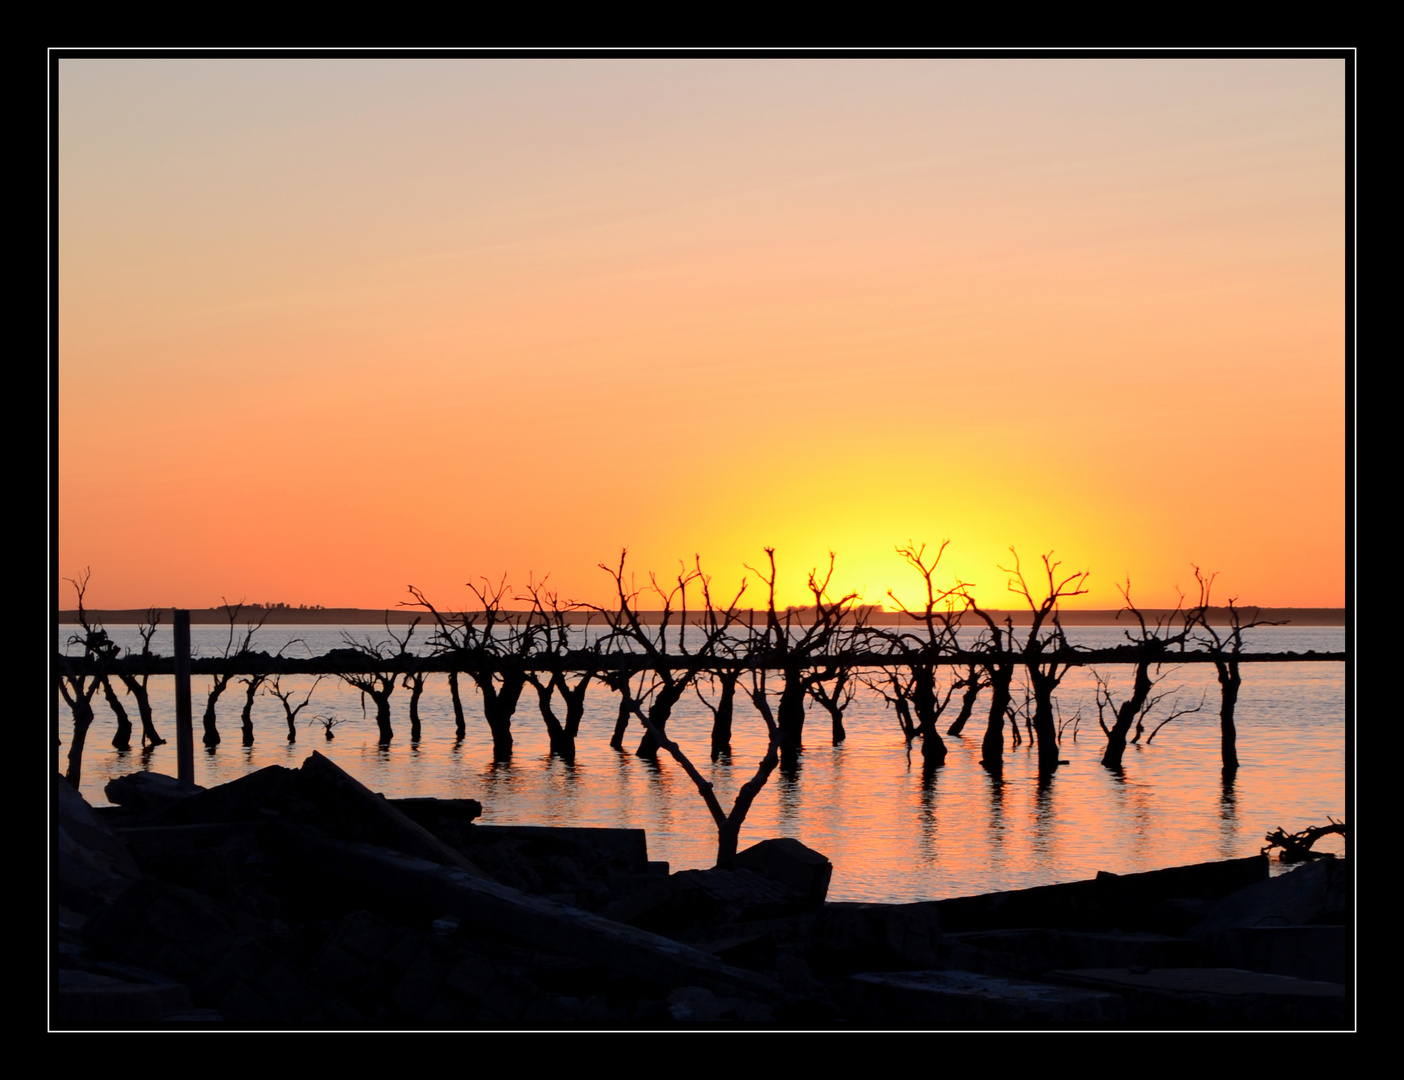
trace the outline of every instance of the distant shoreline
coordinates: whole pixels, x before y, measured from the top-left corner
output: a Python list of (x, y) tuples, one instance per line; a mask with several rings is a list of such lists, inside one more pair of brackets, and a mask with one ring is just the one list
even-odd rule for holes
[[(309, 608), (264, 608), (245, 605), (237, 622), (241, 626), (265, 616), (264, 625), (407, 625), (417, 618), (427, 626), (434, 621), (427, 613), (407, 609)], [(1346, 626), (1346, 613), (1344, 608), (1254, 608), (1245, 605), (1239, 609), (1246, 618), (1295, 626)], [(1134, 626), (1134, 620), (1123, 609), (1064, 610), (1060, 615), (1064, 626)], [(149, 609), (88, 609), (89, 620), (106, 625), (139, 625), (146, 620)], [(227, 625), (229, 619), (222, 608), (190, 609), (191, 625)], [(913, 619), (898, 611), (865, 611), (867, 624), (889, 626), (913, 623)], [(565, 621), (573, 625), (604, 625), (604, 617), (597, 612), (564, 612)], [(1001, 623), (1008, 615), (1016, 626), (1030, 624), (1029, 610), (992, 610), (988, 613)], [(1173, 615), (1173, 609), (1143, 608), (1142, 614), (1150, 624)], [(1229, 620), (1227, 607), (1209, 608), (1210, 623), (1223, 626)], [(60, 610), (59, 624), (77, 624), (76, 610)], [(748, 626), (754, 613), (756, 625), (763, 624), (765, 613), (745, 611), (740, 622)], [(657, 611), (642, 611), (639, 618), (646, 624), (657, 624), (660, 616)], [(171, 608), (158, 608), (160, 626), (172, 625)], [(512, 621), (520, 621), (530, 613), (523, 611), (503, 612)], [(794, 616), (801, 625), (810, 609), (797, 609)], [(688, 622), (696, 621), (697, 613), (689, 609)]]

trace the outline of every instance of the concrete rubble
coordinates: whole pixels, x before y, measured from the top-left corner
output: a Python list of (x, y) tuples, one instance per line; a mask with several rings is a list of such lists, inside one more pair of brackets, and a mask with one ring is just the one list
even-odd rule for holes
[(385, 799), (315, 752), (297, 770), (274, 766), (208, 790), (150, 773), (121, 777), (105, 789), (114, 806), (95, 809), (56, 777), (55, 969), (51, 971), (50, 1026), (56, 1030), (238, 1029), (359, 1030), (754, 1028), (789, 1029), (1345, 1029), (1353, 1024), (1347, 864), (1329, 857), (1271, 879), (1265, 856), (951, 900), (903, 904), (827, 902), (830, 861), (793, 839), (766, 840), (740, 852), (732, 868), (668, 872), (667, 864), (649, 860), (643, 830), (482, 825), (480, 805), (469, 799)]

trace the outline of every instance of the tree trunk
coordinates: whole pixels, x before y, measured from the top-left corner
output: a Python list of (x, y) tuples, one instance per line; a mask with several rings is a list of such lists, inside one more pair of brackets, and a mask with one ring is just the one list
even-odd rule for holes
[(1221, 687), (1221, 750), (1223, 771), (1230, 773), (1234, 772), (1240, 767), (1236, 747), (1236, 727), (1235, 720), (1236, 702), (1241, 683), (1241, 679), (1237, 662), (1231, 661), (1226, 664), (1215, 664), (1218, 670)]
[(391, 725), (390, 702), (390, 691), (370, 691), (370, 695), (375, 703), (376, 707), (376, 720), (378, 728), (378, 741), (381, 746), (388, 745), (393, 739), (394, 733)]
[(254, 699), (259, 688), (263, 681), (263, 676), (252, 676), (247, 686), (245, 700), (241, 712), (242, 745), (247, 747), (254, 745), (254, 734), (251, 716)]
[(153, 746), (163, 745), (166, 741), (160, 737), (155, 728), (147, 689), (144, 682), (139, 682), (131, 676), (121, 675), (122, 680), (129, 693), (135, 698), (142, 729), (142, 745)]
[(721, 694), (715, 711), (711, 735), (711, 757), (715, 762), (721, 754), (730, 752), (731, 748), (730, 744), (734, 711), (735, 689), (741, 673), (740, 669), (722, 671), (718, 676), (721, 684)]
[(216, 714), (216, 703), (225, 688), (226, 682), (221, 682), (217, 675), (213, 686), (207, 698), (207, 704), (203, 714), (203, 731), (202, 742), (207, 747), (215, 747), (220, 743), (221, 738), (217, 729)]
[(424, 688), (425, 676), (421, 671), (409, 675), (411, 694), (409, 704), (409, 711), (411, 727), (411, 743), (419, 743), (421, 736), (421, 723), (419, 713), (419, 701)]
[(82, 756), (87, 732), (94, 719), (89, 697), (80, 693), (71, 702), (74, 719), (73, 735), (69, 745), (66, 779), (77, 791), (81, 781)]
[(948, 751), (937, 730), (937, 716), (934, 667), (927, 665), (913, 665), (912, 704), (915, 710), (918, 730), (922, 738), (922, 750), (924, 766), (928, 770), (943, 766)]
[[(681, 697), (688, 683), (688, 676), (684, 675), (679, 680), (666, 682), (650, 706), (648, 716), (649, 722), (661, 732), (665, 730), (672, 708)], [(651, 731), (646, 730), (635, 753), (639, 758), (656, 759), (659, 744)]]
[(512, 755), (511, 720), (526, 680), (525, 673), (503, 673), (501, 687), (493, 683), (493, 674), (490, 670), (481, 673), (474, 671), (472, 676), (482, 692), (484, 713), (493, 737), (494, 761), (509, 761)]
[(1147, 652), (1138, 662), (1135, 669), (1132, 696), (1117, 709), (1116, 718), (1108, 737), (1107, 747), (1101, 762), (1105, 767), (1115, 770), (1121, 769), (1128, 734), (1134, 720), (1138, 716), (1150, 693), (1152, 685), (1149, 675), (1149, 667), (1152, 661), (1151, 656)]
[(990, 770), (1002, 770), (1004, 720), (1010, 704), (1010, 686), (1013, 675), (1013, 664), (991, 666), (989, 670), (991, 682), (991, 702), (987, 729), (982, 741), (982, 756), (981, 765)]
[(623, 744), (632, 712), (632, 700), (627, 683), (621, 691), (621, 698), (613, 734), (610, 741), (611, 748), (619, 751), (623, 751)]
[(466, 736), (466, 728), (464, 711), (460, 695), (458, 676), (457, 671), (449, 671), (448, 676), (454, 714), (456, 739), (461, 742)]
[(803, 748), (802, 736), (805, 717), (804, 700), (806, 696), (806, 689), (802, 672), (797, 668), (785, 669), (785, 680), (776, 714), (776, 722), (779, 733), (781, 763), (788, 768), (794, 764)]
[(540, 712), (547, 730), (551, 754), (558, 756), (568, 763), (574, 761), (574, 740), (568, 737), (564, 727), (553, 711), (551, 704), (551, 698), (555, 688), (554, 680), (545, 685), (535, 684), (538, 696)]
[(976, 669), (971, 667), (962, 698), (960, 710), (956, 718), (947, 731), (948, 736), (960, 737), (964, 727), (972, 715), (981, 687)]
[(128, 714), (112, 688), (109, 680), (105, 675), (101, 680), (103, 690), (106, 701), (116, 717), (116, 729), (112, 741), (112, 746), (120, 751), (128, 751), (130, 746), (132, 727)]
[(1037, 741), (1039, 773), (1050, 776), (1059, 766), (1059, 750), (1056, 727), (1052, 703), (1052, 693), (1059, 680), (1057, 676), (1038, 672), (1036, 665), (1029, 667), (1035, 695), (1035, 708), (1032, 722)]

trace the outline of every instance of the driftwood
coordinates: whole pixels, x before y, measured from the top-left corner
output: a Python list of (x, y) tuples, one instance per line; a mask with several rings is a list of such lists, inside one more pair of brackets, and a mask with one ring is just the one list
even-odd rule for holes
[(1329, 825), (1310, 827), (1290, 835), (1280, 827), (1265, 836), (1267, 843), (1260, 851), (1266, 855), (1272, 848), (1280, 848), (1279, 861), (1286, 863), (1296, 863), (1326, 857), (1327, 853), (1311, 850), (1317, 841), (1328, 835), (1347, 835), (1347, 824), (1328, 818)]

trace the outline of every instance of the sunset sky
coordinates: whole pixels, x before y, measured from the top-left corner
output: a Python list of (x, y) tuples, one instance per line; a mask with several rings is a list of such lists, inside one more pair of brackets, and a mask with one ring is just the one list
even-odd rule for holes
[(61, 59), (59, 68), (58, 575), (91, 569), (90, 606), (209, 605), (228, 599), (385, 608), (416, 584), (447, 607), (466, 603), (468, 579), (547, 575), (564, 597), (605, 601), (604, 560), (667, 573), (696, 554), (725, 591), (776, 547), (783, 604), (803, 602), (805, 573), (836, 550), (835, 590), (917, 598), (895, 544), (950, 541), (938, 580), (962, 577), (986, 606), (1011, 606), (1004, 572), (1014, 546), (1028, 568), (1050, 549), (1066, 570), (1092, 571), (1083, 607), (1115, 607), (1127, 576), (1140, 604), (1166, 604), (1193, 585), (1192, 563), (1220, 573), (1215, 597), (1278, 607), (1345, 603), (1346, 63), (1334, 59), (520, 60), (359, 59)]

